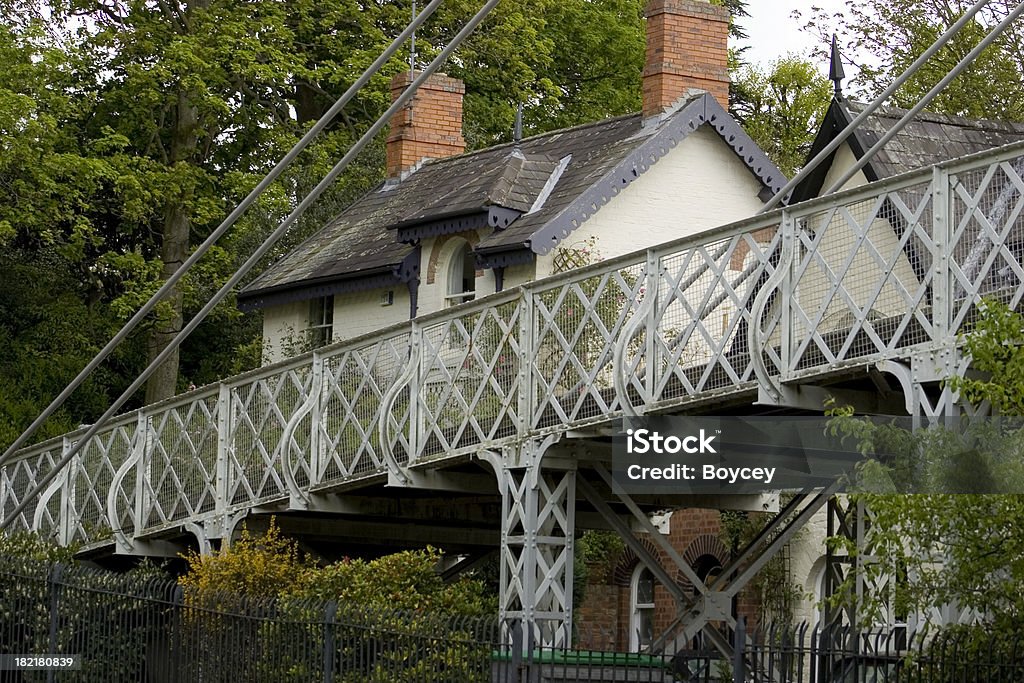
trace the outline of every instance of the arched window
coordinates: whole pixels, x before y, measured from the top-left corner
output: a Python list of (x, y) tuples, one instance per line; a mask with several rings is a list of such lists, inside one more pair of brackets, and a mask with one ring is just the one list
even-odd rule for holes
[(642, 651), (649, 648), (653, 640), (654, 618), (654, 578), (652, 572), (643, 565), (639, 563), (633, 574), (631, 582), (630, 615), (630, 651)]
[(448, 268), (447, 286), (445, 300), (448, 305), (454, 305), (475, 299), (476, 260), (471, 247), (469, 243), (459, 239), (460, 244), (451, 252)]

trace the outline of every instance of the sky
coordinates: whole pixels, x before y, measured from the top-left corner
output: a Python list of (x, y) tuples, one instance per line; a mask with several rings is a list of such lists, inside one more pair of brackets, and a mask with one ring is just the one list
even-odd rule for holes
[[(750, 15), (739, 22), (749, 36), (750, 48), (745, 54), (747, 61), (754, 64), (766, 65), (790, 52), (794, 52), (802, 56), (808, 56), (820, 42), (814, 34), (799, 29), (806, 20), (800, 21), (791, 17), (791, 13), (795, 10), (801, 11), (805, 17), (810, 17), (812, 5), (820, 7), (830, 12), (843, 12), (845, 5), (844, 0), (748, 0), (747, 9)], [(828, 64), (824, 61), (820, 67), (822, 71), (827, 72)]]

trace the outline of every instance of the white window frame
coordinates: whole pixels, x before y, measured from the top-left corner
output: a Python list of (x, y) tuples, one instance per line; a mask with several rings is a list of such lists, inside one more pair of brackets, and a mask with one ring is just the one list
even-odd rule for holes
[(308, 335), (310, 347), (314, 349), (330, 344), (333, 340), (334, 295), (310, 299), (309, 322)]
[[(655, 605), (653, 598), (655, 583), (653, 573), (642, 563), (638, 563), (633, 572), (630, 583), (629, 645), (630, 651), (639, 652), (649, 647), (651, 643), (641, 643), (640, 634), (643, 613), (649, 611), (652, 625), (653, 625)], [(640, 603), (638, 594), (640, 578), (646, 571), (650, 576), (652, 591), (651, 602)]]
[[(466, 271), (467, 263), (473, 258), (472, 247), (469, 242), (463, 239), (459, 239), (450, 253), (447, 269), (446, 292), (444, 299), (448, 307), (476, 299), (476, 275), (475, 260), (472, 266), (471, 276), (467, 278)], [(472, 289), (465, 289), (466, 280), (472, 284)]]

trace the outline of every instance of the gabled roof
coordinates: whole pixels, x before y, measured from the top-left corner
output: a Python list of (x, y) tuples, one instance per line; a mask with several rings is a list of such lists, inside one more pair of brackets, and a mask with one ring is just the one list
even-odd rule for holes
[[(922, 112), (886, 144), (864, 169), (865, 175), (870, 182), (970, 154), (1024, 140), (1024, 124), (1001, 121), (972, 119), (963, 117)], [(881, 107), (864, 121), (859, 129), (847, 141), (858, 159), (904, 116), (908, 110), (893, 107)], [(813, 158), (830, 142), (863, 110), (866, 105), (842, 99), (834, 99), (820, 128), (808, 157)], [(824, 181), (834, 158), (834, 154), (793, 191), (790, 201), (794, 203), (817, 197), (824, 189)]]
[(659, 119), (645, 121), (637, 114), (557, 131), (470, 153), (431, 161), (399, 180), (389, 180), (350, 205), (344, 212), (250, 283), (239, 295), (240, 307), (248, 309), (405, 281), (413, 275), (413, 247), (402, 242), (453, 229), (496, 228), (475, 247), (479, 259), (489, 267), (527, 261), (534, 254), (547, 253), (614, 196), (699, 127), (709, 125), (732, 149), (768, 191), (776, 192), (786, 179), (724, 109), (710, 95), (698, 94), (681, 101), (672, 112)]

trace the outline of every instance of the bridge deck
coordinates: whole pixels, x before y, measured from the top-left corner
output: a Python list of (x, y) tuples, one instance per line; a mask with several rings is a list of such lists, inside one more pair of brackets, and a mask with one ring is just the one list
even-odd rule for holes
[[(409, 468), (438, 468), (478, 451), (511, 452), (528, 439), (607, 422), (628, 413), (675, 410), (736, 397), (780, 398), (789, 384), (813, 382), (846, 369), (892, 360), (930, 359), (952, 352), (981, 295), (998, 293), (1016, 307), (1024, 291), (1024, 228), (1024, 146), (1003, 148), (800, 205), (520, 287), (267, 367), (119, 417), (107, 425), (19, 519), (15, 527), (37, 530), (65, 542), (104, 543), (113, 538), (125, 550), (136, 539), (286, 501), (300, 510), (316, 492), (380, 484), (386, 476), (402, 480)], [(84, 429), (24, 450), (0, 472), (0, 512), (6, 517)]]

